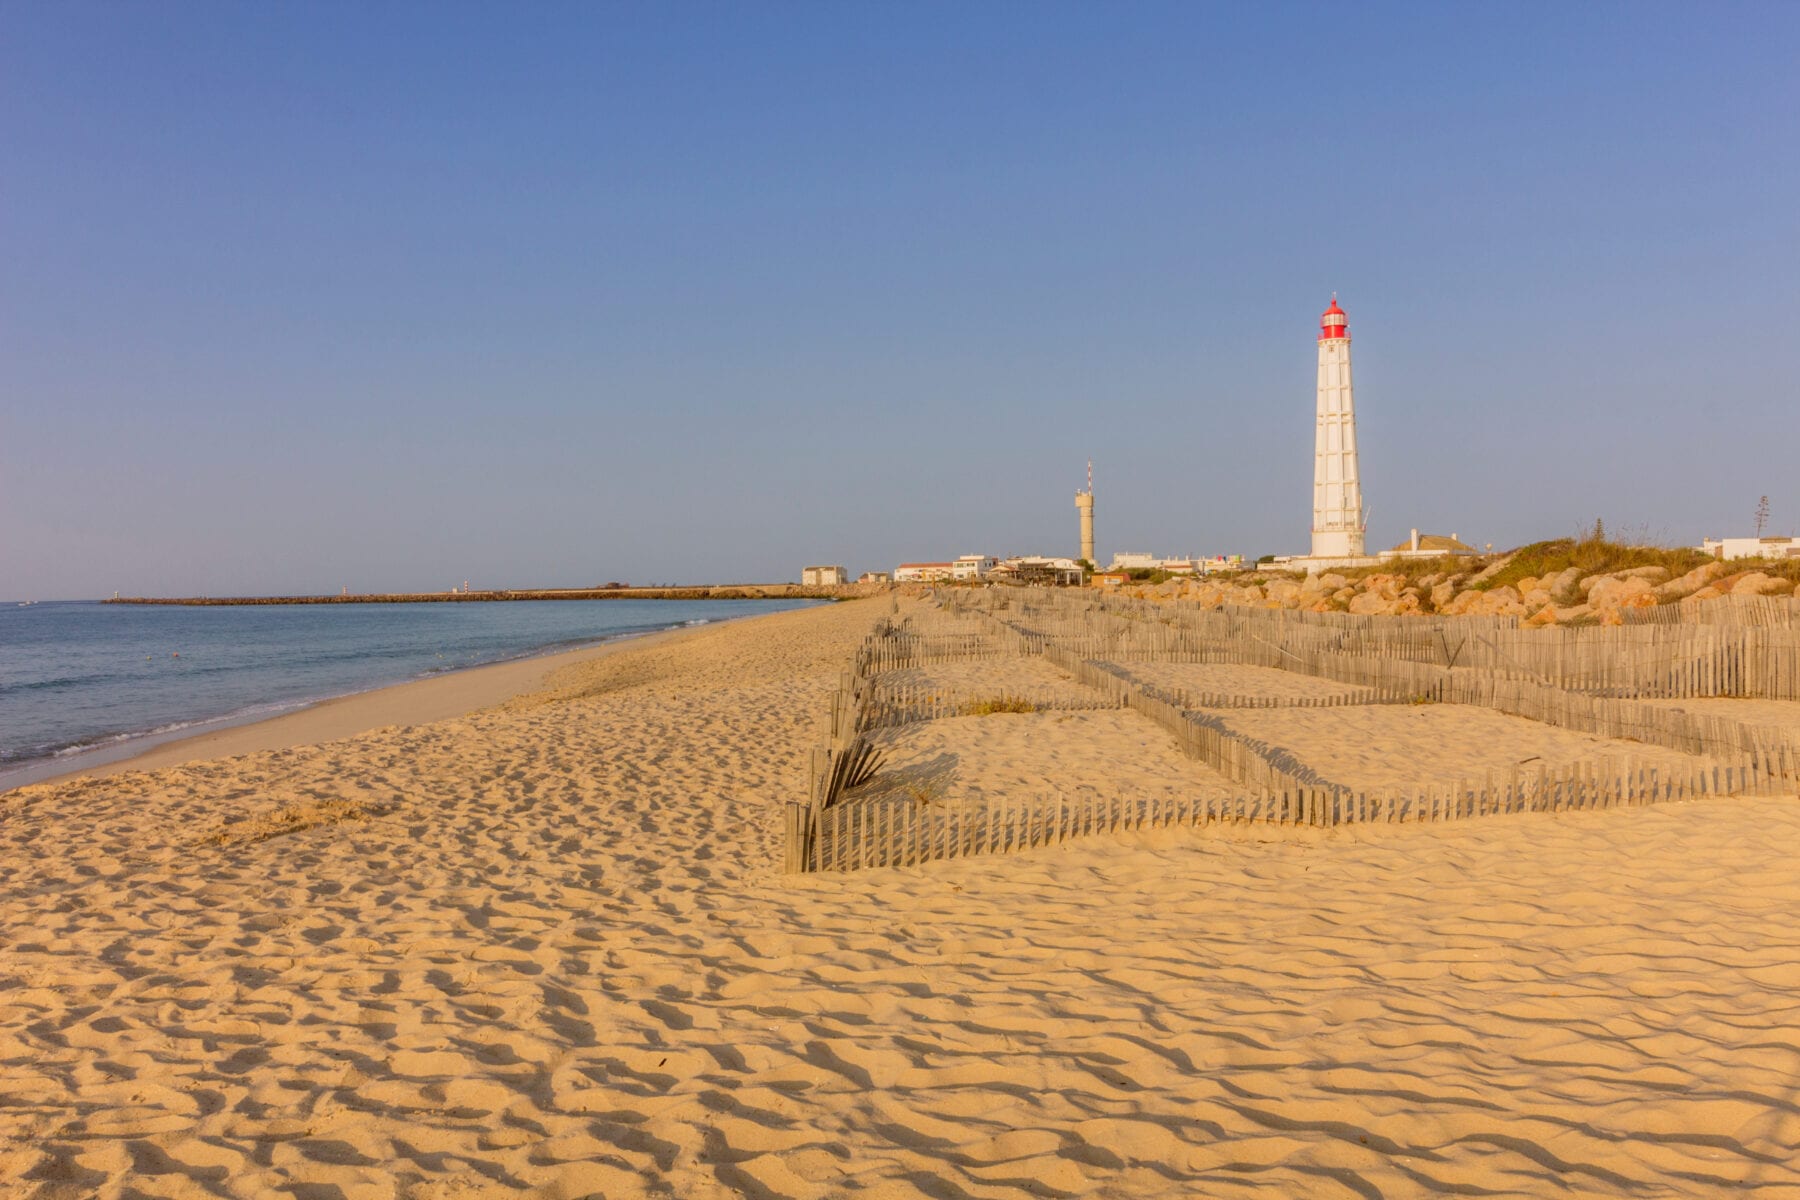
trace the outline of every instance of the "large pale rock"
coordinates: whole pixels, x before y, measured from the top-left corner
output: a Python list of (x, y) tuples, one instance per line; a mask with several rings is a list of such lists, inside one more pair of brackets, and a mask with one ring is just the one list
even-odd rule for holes
[(1432, 608), (1437, 611), (1444, 611), (1446, 607), (1457, 594), (1457, 583), (1453, 580), (1438, 583), (1432, 587), (1430, 594)]
[(1528, 615), (1528, 610), (1522, 602), (1515, 600), (1488, 600), (1473, 615), (1483, 616), (1524, 617)]
[(1362, 590), (1390, 601), (1398, 598), (1405, 581), (1402, 577), (1388, 574), (1376, 574), (1367, 577), (1362, 584)]
[(1348, 582), (1347, 578), (1341, 574), (1328, 572), (1318, 575), (1316, 578), (1321, 590), (1334, 592), (1347, 586)]
[(1658, 602), (1653, 585), (1645, 578), (1609, 576), (1600, 579), (1588, 592), (1587, 601), (1594, 611), (1603, 615), (1629, 608), (1655, 607)]
[(1730, 594), (1734, 596), (1751, 596), (1785, 594), (1792, 594), (1795, 586), (1791, 581), (1769, 576), (1765, 572), (1753, 571), (1740, 577), (1732, 584)]
[(1515, 586), (1522, 596), (1527, 596), (1539, 587), (1540, 583), (1539, 578), (1532, 576), (1526, 576), (1518, 581)]
[(1621, 578), (1633, 578), (1642, 579), (1654, 585), (1668, 581), (1671, 575), (1670, 571), (1665, 567), (1657, 565), (1627, 569), (1614, 573)]
[(1304, 589), (1302, 582), (1292, 579), (1278, 579), (1270, 582), (1266, 587), (1264, 598), (1285, 606), (1297, 601)]
[(1488, 590), (1475, 610), (1475, 615), (1516, 616), (1525, 616), (1527, 611), (1517, 590), (1509, 585)]
[(1727, 567), (1723, 562), (1715, 561), (1705, 564), (1679, 577), (1658, 585), (1656, 589), (1659, 599), (1666, 600), (1681, 599), (1692, 595), (1727, 573)]
[(1528, 609), (1536, 610), (1553, 603), (1554, 598), (1550, 592), (1541, 586), (1528, 589), (1521, 584), (1520, 590), (1522, 601)]
[(1510, 586), (1503, 586), (1483, 591), (1465, 591), (1454, 597), (1441, 611), (1447, 615), (1498, 616), (1524, 616), (1528, 613), (1516, 589)]
[(1456, 592), (1435, 609), (1442, 615), (1467, 615), (1482, 603), (1486, 593), (1469, 589)]
[[(1481, 599), (1483, 593), (1472, 590), (1455, 593), (1436, 606), (1442, 615), (1466, 615), (1475, 603)], [(1446, 588), (1447, 584), (1439, 587)]]
[(1584, 604), (1569, 606), (1546, 605), (1524, 623), (1536, 627), (1570, 624), (1591, 618), (1594, 614), (1591, 606)]
[(1240, 606), (1259, 606), (1266, 597), (1263, 588), (1255, 584), (1249, 584), (1230, 589), (1227, 593), (1224, 601), (1227, 605)]
[(1584, 575), (1579, 567), (1570, 567), (1540, 583), (1548, 591), (1559, 606), (1570, 606), (1581, 597), (1580, 584)]
[(1394, 616), (1417, 615), (1420, 611), (1417, 593), (1403, 594), (1395, 598), (1390, 598), (1371, 592), (1364, 592), (1357, 595), (1350, 603), (1349, 611), (1356, 614)]

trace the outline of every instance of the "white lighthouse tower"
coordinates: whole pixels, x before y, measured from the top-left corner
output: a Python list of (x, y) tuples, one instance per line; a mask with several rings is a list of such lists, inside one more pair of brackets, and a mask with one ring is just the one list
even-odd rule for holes
[(1358, 465), (1349, 331), (1346, 317), (1334, 294), (1330, 306), (1322, 313), (1318, 345), (1318, 363), (1314, 495), (1311, 550), (1312, 559), (1362, 559), (1365, 554), (1365, 517)]

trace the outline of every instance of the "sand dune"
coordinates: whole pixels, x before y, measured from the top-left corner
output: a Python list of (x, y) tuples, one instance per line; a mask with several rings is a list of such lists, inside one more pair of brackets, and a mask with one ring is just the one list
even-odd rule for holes
[(492, 1196), (1631, 1196), (1800, 1195), (1800, 1011), (1799, 809), (1787, 798), (1278, 836), (1207, 829), (902, 871), (793, 879), (776, 876), (781, 802), (803, 790), (804, 757), (843, 658), (880, 609), (856, 602), (707, 629), (558, 670), (539, 694), (454, 719), (220, 761), (26, 789), (0, 796), (0, 1193), (25, 1197), (257, 1196), (442, 1198)]

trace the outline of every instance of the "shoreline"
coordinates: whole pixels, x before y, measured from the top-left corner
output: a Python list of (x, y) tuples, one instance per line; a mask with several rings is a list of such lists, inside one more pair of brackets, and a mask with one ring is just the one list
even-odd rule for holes
[(137, 770), (155, 770), (193, 762), (332, 741), (389, 726), (414, 726), (459, 717), (535, 691), (549, 674), (566, 666), (680, 635), (769, 615), (759, 613), (689, 626), (620, 634), (586, 646), (549, 650), (309, 701), (270, 715), (226, 716), (198, 722), (160, 736), (152, 732), (57, 759), (38, 760), (0, 775), (0, 797), (19, 788), (67, 782), (82, 777), (101, 777)]
[(793, 599), (838, 600), (874, 595), (892, 586), (887, 584), (852, 584), (821, 586), (789, 584), (734, 584), (657, 587), (608, 587), (581, 589), (497, 589), (457, 592), (215, 597), (113, 597), (99, 601), (104, 604), (158, 606), (253, 606), (434, 603), (485, 603), (563, 600), (760, 600)]

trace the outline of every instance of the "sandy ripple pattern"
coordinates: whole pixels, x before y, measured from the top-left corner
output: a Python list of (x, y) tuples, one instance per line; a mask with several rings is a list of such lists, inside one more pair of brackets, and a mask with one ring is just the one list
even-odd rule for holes
[(1185, 756), (1167, 732), (1131, 711), (1100, 711), (1013, 713), (953, 717), (877, 730), (869, 740), (886, 755), (879, 773), (865, 785), (846, 794), (852, 800), (912, 797), (922, 802), (954, 806), (1006, 800), (1047, 801), (1055, 797), (1076, 798), (1084, 794), (1174, 799), (1238, 794), (1243, 790), (1212, 769)]
[(1169, 695), (1233, 696), (1249, 700), (1292, 701), (1368, 695), (1370, 690), (1310, 675), (1244, 664), (1214, 664), (1146, 661), (1125, 661), (1108, 664), (1108, 668), (1139, 684)]
[(803, 763), (842, 661), (878, 613), (864, 601), (708, 629), (562, 672), (544, 693), (468, 717), (293, 750), (23, 790), (0, 798), (0, 1193), (10, 1198), (295, 1196), (306, 1200), (629, 1197), (1620, 1196), (1800, 1195), (1799, 810), (1792, 799), (1732, 800), (1433, 827), (1304, 832), (1168, 831), (1009, 857), (831, 877), (778, 877), (780, 805), (803, 787)]
[(1556, 772), (1586, 761), (1612, 773), (1647, 767), (1677, 778), (1702, 759), (1652, 745), (1599, 737), (1476, 706), (1435, 704), (1351, 706), (1331, 709), (1215, 710), (1232, 731), (1286, 751), (1341, 785), (1361, 790), (1403, 792), (1418, 786), (1478, 782), (1489, 775), (1504, 780), (1513, 770), (1525, 776)]

